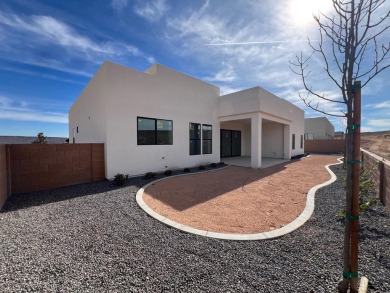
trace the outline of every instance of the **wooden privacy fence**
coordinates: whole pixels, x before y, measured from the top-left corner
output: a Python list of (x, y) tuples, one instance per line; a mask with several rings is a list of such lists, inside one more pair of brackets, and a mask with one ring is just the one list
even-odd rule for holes
[(382, 158), (363, 149), (361, 149), (362, 157), (362, 167), (368, 174), (373, 181), (374, 182), (374, 186), (382, 203), (390, 210), (390, 162), (386, 161)]
[(34, 144), (19, 145), (0, 145), (0, 208), (8, 196), (13, 194), (47, 189), (81, 183), (104, 180), (105, 176), (104, 151), (104, 144), (50, 144), (40, 145)]

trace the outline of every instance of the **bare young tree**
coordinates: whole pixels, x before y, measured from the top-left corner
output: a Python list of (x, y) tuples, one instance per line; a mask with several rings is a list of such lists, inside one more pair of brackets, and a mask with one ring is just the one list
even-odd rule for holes
[[(354, 125), (354, 97), (355, 91), (354, 84), (360, 80), (360, 88), (364, 87), (374, 78), (390, 66), (390, 45), (389, 38), (385, 36), (389, 28), (390, 11), (386, 7), (386, 0), (332, 0), (333, 8), (333, 13), (327, 15), (320, 13), (313, 17), (319, 28), (319, 41), (309, 41), (309, 45), (313, 51), (311, 55), (305, 58), (302, 52), (294, 61), (290, 61), (292, 71), (301, 76), (306, 94), (299, 93), (301, 100), (310, 108), (318, 112), (328, 115), (346, 118), (348, 131), (346, 135), (346, 160), (352, 160), (354, 142), (353, 133), (360, 125)], [(323, 63), (323, 70), (340, 92), (340, 98), (329, 97), (313, 88), (310, 84), (311, 73), (309, 65), (314, 55), (319, 55)], [(344, 257), (344, 271), (351, 272), (350, 256), (351, 252), (350, 243), (350, 237), (351, 221), (347, 220), (345, 226)], [(352, 183), (353, 172), (351, 165), (347, 163), (346, 214), (351, 213)], [(352, 276), (344, 273), (343, 280), (339, 285), (339, 292), (347, 292), (349, 285), (352, 292), (357, 292), (357, 282), (356, 275)], [(324, 103), (330, 103), (342, 106), (341, 112), (327, 111), (322, 107)]]

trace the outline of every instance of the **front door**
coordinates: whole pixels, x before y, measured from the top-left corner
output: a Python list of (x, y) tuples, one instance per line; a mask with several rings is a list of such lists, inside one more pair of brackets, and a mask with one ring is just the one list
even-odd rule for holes
[(221, 129), (221, 157), (227, 157), (240, 156), (241, 154), (241, 131)]

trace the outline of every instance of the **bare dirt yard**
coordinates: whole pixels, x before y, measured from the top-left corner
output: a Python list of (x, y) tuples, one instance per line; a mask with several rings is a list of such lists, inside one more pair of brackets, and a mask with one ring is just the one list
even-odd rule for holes
[(330, 179), (330, 175), (324, 165), (337, 163), (337, 156), (323, 155), (313, 155), (301, 160), (296, 160), (286, 163), (259, 170), (235, 166), (231, 166), (217, 171), (190, 175), (172, 178), (157, 182), (146, 189), (143, 198), (146, 204), (159, 214), (176, 222), (195, 228), (203, 230), (224, 233), (236, 233), (241, 234), (265, 232), (280, 228), (296, 219), (303, 210), (306, 203), (307, 192), (313, 187)]
[(387, 160), (390, 160), (390, 131), (383, 131), (381, 132), (372, 132), (362, 133), (361, 138), (361, 147), (366, 150), (384, 158)]

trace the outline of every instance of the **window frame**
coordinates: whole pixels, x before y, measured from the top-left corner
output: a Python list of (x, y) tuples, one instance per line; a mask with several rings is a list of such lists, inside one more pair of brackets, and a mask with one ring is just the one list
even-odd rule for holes
[[(137, 116), (137, 145), (141, 145), (139, 146), (146, 145), (173, 145), (173, 120), (156, 118), (146, 117), (141, 116)], [(139, 119), (155, 120), (154, 121), (154, 143), (150, 143), (140, 144), (139, 141), (140, 136), (139, 129)], [(158, 131), (157, 125), (158, 121), (166, 121), (171, 122), (171, 130), (172, 136), (171, 143), (164, 144), (158, 143)]]
[(301, 136), (300, 140), (301, 138), (300, 143), (300, 148), (303, 149), (303, 135), (301, 135)]
[[(212, 154), (212, 140), (213, 126), (210, 124), (202, 124), (201, 135), (202, 133), (202, 154)], [(211, 129), (211, 138), (204, 138), (204, 131), (203, 133), (204, 129), (203, 128), (204, 126), (212, 128)], [(204, 152), (204, 142), (206, 141), (210, 141), (211, 145), (210, 146), (210, 152)]]
[[(189, 122), (189, 155), (192, 156), (197, 155), (201, 155), (202, 153), (202, 144), (201, 146), (202, 138), (202, 125), (201, 123)], [(198, 125), (199, 127), (200, 132), (199, 134), (199, 138), (191, 138), (191, 124)], [(199, 153), (191, 153), (191, 141), (198, 142), (199, 149)]]
[(295, 150), (295, 134), (292, 134), (292, 150)]

